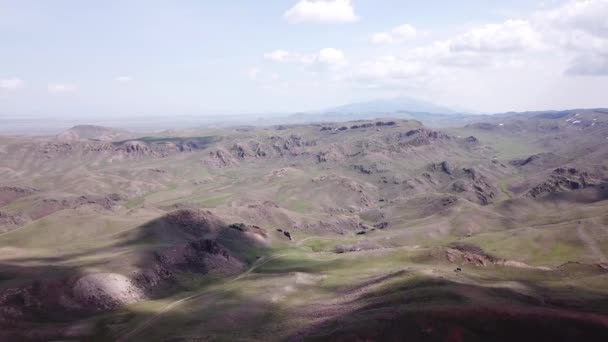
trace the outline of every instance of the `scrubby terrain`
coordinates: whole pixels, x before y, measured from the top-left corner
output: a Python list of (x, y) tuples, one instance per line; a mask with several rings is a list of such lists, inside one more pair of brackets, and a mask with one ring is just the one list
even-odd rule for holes
[(608, 341), (608, 110), (577, 110), (560, 112), (514, 113), (483, 117), (465, 126), (435, 129), (414, 120), (381, 119), (351, 122), (192, 130), (142, 134), (94, 126), (78, 126), (53, 137), (0, 137), (0, 341), (96, 340), (103, 341), (297, 341), (320, 340), (359, 341)]

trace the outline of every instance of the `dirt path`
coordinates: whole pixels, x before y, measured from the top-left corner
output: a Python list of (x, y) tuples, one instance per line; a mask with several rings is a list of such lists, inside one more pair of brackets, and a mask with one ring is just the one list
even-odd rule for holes
[(584, 243), (594, 256), (598, 258), (601, 263), (607, 263), (608, 259), (602, 251), (594, 239), (587, 234), (586, 229), (583, 222), (578, 224), (577, 233), (579, 237)]
[[(211, 294), (203, 290), (203, 293), (198, 293), (175, 301), (170, 303), (157, 313), (143, 322), (139, 325), (116, 340), (118, 342), (128, 341), (133, 338), (139, 333), (161, 318), (161, 316), (172, 310), (185, 302)], [(287, 255), (288, 254), (282, 254), (280, 255), (272, 256), (268, 258), (263, 257), (255, 262), (251, 267), (242, 273), (226, 282), (228, 284), (239, 280), (247, 276), (257, 268), (271, 261)], [(215, 292), (218, 294), (227, 291), (226, 289)]]

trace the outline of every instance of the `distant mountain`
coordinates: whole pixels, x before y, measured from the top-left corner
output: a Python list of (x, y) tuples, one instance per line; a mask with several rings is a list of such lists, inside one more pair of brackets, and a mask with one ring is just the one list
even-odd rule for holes
[(452, 114), (456, 112), (452, 109), (421, 100), (407, 97), (398, 97), (400, 98), (380, 99), (370, 101), (353, 103), (337, 107), (324, 110), (325, 113), (344, 114), (381, 114), (401, 112), (421, 112), (441, 114)]
[(134, 134), (125, 130), (107, 127), (92, 125), (77, 125), (57, 135), (57, 139), (64, 141), (92, 140), (109, 141), (128, 138), (133, 136)]
[(449, 108), (441, 106), (421, 100), (405, 97), (382, 99), (354, 103), (332, 108), (314, 112), (293, 114), (290, 118), (290, 122), (324, 122), (358, 120), (366, 120), (378, 118), (396, 118), (417, 120), (428, 126), (441, 127), (459, 125), (465, 124), (471, 122), (476, 115), (461, 114)]

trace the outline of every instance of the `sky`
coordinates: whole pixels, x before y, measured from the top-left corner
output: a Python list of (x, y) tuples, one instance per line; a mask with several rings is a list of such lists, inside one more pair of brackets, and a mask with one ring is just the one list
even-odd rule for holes
[(77, 0), (0, 0), (0, 117), (139, 117), (149, 115), (213, 115), (289, 113), (321, 109), (354, 102), (405, 96), (421, 99), (460, 110), (485, 113), (608, 106), (608, 0), (514, 0), (411, 1), (407, 0), (182, 0), (178, 1), (138, 0), (81, 1)]

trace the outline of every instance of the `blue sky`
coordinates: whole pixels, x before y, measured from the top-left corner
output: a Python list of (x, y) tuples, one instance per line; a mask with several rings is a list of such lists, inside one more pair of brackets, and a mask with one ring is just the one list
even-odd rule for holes
[(413, 1), (395, 0), (133, 1), (0, 0), (0, 116), (97, 117), (187, 114), (194, 115), (289, 112), (319, 109), (356, 101), (398, 96), (418, 97), (443, 105), (483, 112), (536, 109), (608, 106), (604, 90), (608, 86), (608, 0), (560, 1)]

